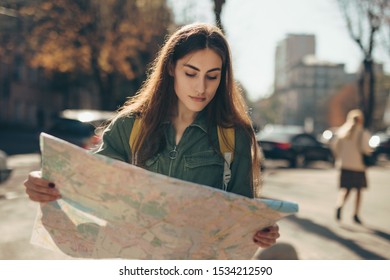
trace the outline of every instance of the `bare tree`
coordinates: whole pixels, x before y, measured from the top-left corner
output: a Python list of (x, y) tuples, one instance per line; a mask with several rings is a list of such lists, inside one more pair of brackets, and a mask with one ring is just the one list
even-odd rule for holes
[(217, 26), (223, 31), (224, 30), (223, 27), (221, 20), (221, 14), (224, 3), (225, 5), (225, 0), (214, 0), (214, 12)]
[(358, 81), (358, 88), (360, 100), (360, 106), (364, 113), (365, 117), (365, 123), (366, 127), (370, 127), (372, 124), (373, 115), (375, 103), (375, 72), (373, 56), (373, 50), (378, 46), (378, 41), (376, 37), (382, 27), (387, 24), (384, 19), (384, 11), (388, 10), (388, 0), (337, 0), (346, 21), (348, 31), (351, 37), (356, 43), (360, 49), (363, 55), (362, 67)]
[(383, 22), (383, 24), (380, 31), (379, 38), (380, 43), (383, 48), (387, 53), (388, 56), (390, 56), (390, 1), (388, 0), (386, 1), (382, 1), (384, 2), (382, 8), (381, 14), (381, 18)]

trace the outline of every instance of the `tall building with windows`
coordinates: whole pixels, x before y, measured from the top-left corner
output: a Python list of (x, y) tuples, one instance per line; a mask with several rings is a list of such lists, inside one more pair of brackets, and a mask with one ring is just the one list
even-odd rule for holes
[(344, 64), (318, 60), (315, 55), (315, 36), (310, 34), (289, 34), (286, 38), (279, 43), (276, 49), (275, 58), (275, 73), (274, 86), (276, 98), (278, 98), (282, 114), (281, 119), (283, 124), (296, 125), (305, 126), (308, 131), (319, 132), (328, 127), (327, 119), (328, 103), (329, 97), (337, 91), (342, 85), (355, 79), (354, 75), (347, 74), (344, 69)]
[(275, 90), (282, 90), (289, 86), (289, 74), (293, 67), (298, 63), (306, 56), (315, 54), (315, 36), (311, 34), (288, 34), (286, 38), (280, 42), (277, 46), (275, 54), (275, 61), (274, 86)]

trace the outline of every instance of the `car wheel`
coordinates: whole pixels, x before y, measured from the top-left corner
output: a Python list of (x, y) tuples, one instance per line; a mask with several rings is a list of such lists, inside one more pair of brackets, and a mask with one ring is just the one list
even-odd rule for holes
[(295, 167), (299, 168), (307, 166), (306, 165), (306, 159), (304, 155), (300, 154), (298, 154), (295, 159), (296, 162)]
[(290, 159), (289, 162), (289, 167), (292, 168), (296, 168), (296, 158), (292, 158), (294, 159)]

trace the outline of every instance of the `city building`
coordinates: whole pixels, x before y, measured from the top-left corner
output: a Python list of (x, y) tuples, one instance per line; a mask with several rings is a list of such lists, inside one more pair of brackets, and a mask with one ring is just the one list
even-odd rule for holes
[(289, 73), (294, 66), (298, 63), (306, 56), (315, 54), (315, 36), (311, 34), (288, 34), (286, 38), (279, 43), (276, 49), (275, 56), (275, 60), (274, 87), (276, 91), (282, 90), (289, 87)]
[(355, 74), (347, 74), (343, 63), (336, 63), (318, 60), (315, 55), (315, 36), (310, 34), (288, 34), (286, 38), (279, 43), (276, 49), (275, 62), (275, 66), (274, 93), (279, 102), (282, 115), (280, 120), (282, 124), (295, 125), (300, 125), (305, 127), (307, 131), (318, 133), (325, 129), (329, 126), (327, 117), (329, 108), (328, 103), (330, 97), (334, 94), (345, 84), (355, 80)]

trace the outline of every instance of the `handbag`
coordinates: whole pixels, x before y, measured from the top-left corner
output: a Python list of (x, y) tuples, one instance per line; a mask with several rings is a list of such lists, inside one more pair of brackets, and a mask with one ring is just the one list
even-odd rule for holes
[(374, 165), (373, 163), (373, 159), (372, 159), (371, 155), (362, 154), (362, 159), (365, 166), (368, 167)]

